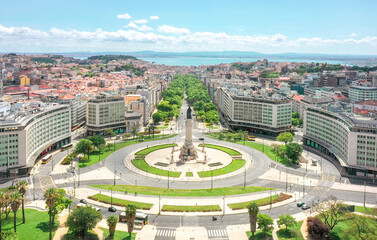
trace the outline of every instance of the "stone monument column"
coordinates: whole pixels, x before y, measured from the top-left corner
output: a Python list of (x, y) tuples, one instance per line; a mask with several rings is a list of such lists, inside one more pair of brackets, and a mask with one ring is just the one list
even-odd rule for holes
[(191, 160), (195, 160), (197, 157), (197, 153), (192, 141), (192, 123), (191, 108), (189, 107), (187, 111), (186, 128), (186, 132), (185, 141), (180, 154), (180, 160), (181, 158), (183, 162)]

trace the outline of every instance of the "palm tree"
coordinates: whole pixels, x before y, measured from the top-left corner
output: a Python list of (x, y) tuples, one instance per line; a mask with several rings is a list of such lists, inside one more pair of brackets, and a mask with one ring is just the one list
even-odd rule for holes
[(109, 226), (109, 230), (110, 236), (114, 236), (115, 231), (118, 220), (114, 215), (112, 215), (108, 217), (107, 220), (107, 225)]
[(137, 129), (136, 126), (133, 126), (131, 130), (131, 134), (132, 132), (134, 139), (137, 133)]
[(17, 192), (16, 192), (12, 194), (11, 195), (11, 208), (14, 214), (14, 230), (16, 233), (16, 222), (17, 212), (21, 204), (21, 202), (23, 198), (21, 194)]
[(24, 181), (20, 181), (17, 183), (17, 187), (19, 191), (19, 192), (22, 196), (22, 209), (23, 223), (25, 223), (25, 219), (24, 206), (24, 196), (27, 190), (28, 186), (28, 182)]
[(50, 233), (49, 235), (49, 239), (52, 240), (52, 211), (55, 204), (56, 199), (58, 196), (59, 195), (57, 189), (55, 188), (50, 188), (45, 191), (44, 196), (45, 202), (49, 209), (49, 229)]
[(134, 205), (127, 205), (126, 208), (126, 218), (128, 231), (130, 238), (132, 233), (133, 232), (135, 216), (136, 216), (136, 206)]
[(252, 203), (248, 205), (249, 218), (250, 222), (250, 230), (252, 233), (252, 237), (254, 237), (254, 234), (256, 230), (257, 217), (259, 210), (258, 204), (256, 202), (252, 202)]

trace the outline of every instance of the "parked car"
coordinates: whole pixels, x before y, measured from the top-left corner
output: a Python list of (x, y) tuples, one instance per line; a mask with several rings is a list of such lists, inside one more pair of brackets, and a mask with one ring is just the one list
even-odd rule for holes
[(78, 203), (76, 206), (76, 208), (85, 207), (88, 205), (83, 203)]
[(80, 199), (80, 203), (87, 204), (87, 200), (83, 199)]
[(199, 141), (204, 141), (204, 138), (199, 138)]
[(108, 210), (110, 212), (116, 212), (117, 211), (115, 207), (109, 207)]
[(301, 207), (306, 204), (303, 202), (297, 202), (297, 207)]
[(304, 210), (310, 209), (310, 206), (306, 204), (304, 204), (301, 208)]

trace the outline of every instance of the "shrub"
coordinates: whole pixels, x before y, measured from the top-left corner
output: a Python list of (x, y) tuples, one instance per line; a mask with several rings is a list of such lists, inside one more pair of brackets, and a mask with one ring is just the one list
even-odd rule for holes
[(327, 235), (329, 234), (330, 228), (327, 226), (318, 218), (309, 217), (307, 220), (308, 224), (307, 226), (309, 235), (312, 240), (319, 240), (326, 239)]
[(81, 158), (80, 161), (80, 162), (87, 163), (89, 160), (87, 156), (85, 156)]
[(12, 230), (3, 230), (1, 233), (1, 239), (12, 240), (18, 240), (18, 238), (17, 233)]

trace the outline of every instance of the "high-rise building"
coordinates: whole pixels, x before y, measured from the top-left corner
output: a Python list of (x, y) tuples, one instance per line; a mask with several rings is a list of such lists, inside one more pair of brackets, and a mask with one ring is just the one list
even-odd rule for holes
[(377, 121), (373, 119), (344, 113), (334, 113), (320, 108), (308, 107), (304, 114), (304, 135), (303, 140), (304, 146), (318, 152), (320, 152), (329, 159), (331, 159), (343, 175), (355, 175), (375, 178), (377, 174)]
[(355, 102), (369, 100), (377, 100), (377, 87), (356, 86), (350, 86), (349, 91), (349, 97), (350, 101), (354, 103)]
[(86, 110), (87, 102), (82, 100), (77, 97), (68, 94), (65, 95), (57, 99), (57, 102), (61, 104), (66, 104), (70, 106), (71, 112), (71, 124), (72, 130), (76, 129), (81, 126), (85, 123)]
[(7, 116), (3, 117), (0, 121), (0, 177), (6, 178), (14, 176), (27, 175), (38, 159), (49, 152), (59, 148), (64, 145), (70, 143), (71, 139), (70, 114), (69, 106), (56, 104), (50, 105), (45, 105), (41, 103), (21, 108)]
[(239, 96), (231, 93), (224, 88), (220, 88), (217, 92), (216, 103), (224, 119), (230, 127), (237, 129), (246, 129), (251, 132), (275, 136), (282, 132), (291, 131), (292, 113), (292, 105), (290, 99), (286, 98), (273, 98), (265, 96)]
[(116, 133), (121, 133), (125, 131), (125, 105), (124, 98), (119, 96), (115, 96), (100, 94), (94, 98), (89, 100), (87, 106), (87, 130), (89, 135), (103, 134), (106, 129), (112, 129)]

